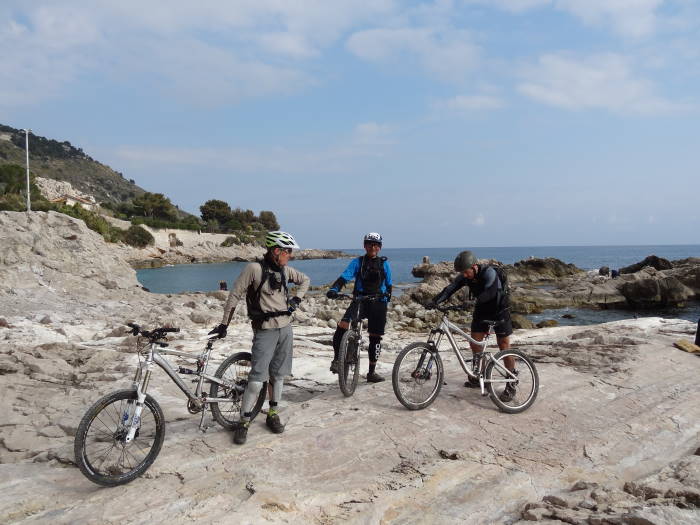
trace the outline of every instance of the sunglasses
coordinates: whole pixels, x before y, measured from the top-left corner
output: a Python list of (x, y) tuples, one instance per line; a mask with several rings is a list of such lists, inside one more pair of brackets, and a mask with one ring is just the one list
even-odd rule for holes
[(292, 254), (293, 250), (292, 248), (281, 248), (281, 252), (282, 251), (288, 254)]

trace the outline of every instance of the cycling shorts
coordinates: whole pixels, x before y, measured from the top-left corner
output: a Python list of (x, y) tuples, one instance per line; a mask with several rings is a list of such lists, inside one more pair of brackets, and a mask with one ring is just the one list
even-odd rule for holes
[[(378, 301), (366, 302), (361, 302), (360, 309), (360, 319), (368, 319), (368, 334), (384, 335), (387, 316), (388, 302)], [(352, 303), (343, 316), (342, 321), (350, 322), (353, 321), (352, 317), (355, 307)]]

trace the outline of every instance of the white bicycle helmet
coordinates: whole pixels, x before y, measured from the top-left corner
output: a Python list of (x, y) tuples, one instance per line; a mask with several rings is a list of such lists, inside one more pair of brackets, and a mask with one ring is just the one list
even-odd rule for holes
[(265, 240), (265, 244), (267, 248), (277, 247), (284, 248), (300, 249), (293, 236), (287, 232), (281, 231), (270, 231), (266, 236)]
[(381, 245), (383, 240), (381, 235), (379, 233), (375, 232), (369, 232), (371, 233), (367, 233), (364, 237), (363, 242), (373, 242), (378, 243)]

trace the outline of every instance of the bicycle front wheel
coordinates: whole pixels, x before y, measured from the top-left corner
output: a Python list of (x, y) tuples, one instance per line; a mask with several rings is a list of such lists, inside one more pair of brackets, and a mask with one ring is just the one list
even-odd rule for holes
[(415, 410), (426, 408), (436, 399), (442, 387), (444, 374), (443, 364), (437, 350), (428, 346), (424, 343), (412, 343), (402, 350), (395, 361), (392, 373), (392, 383), (395, 394), (399, 401), (408, 409)]
[(356, 332), (352, 330), (348, 330), (343, 336), (340, 343), (338, 359), (339, 372), (338, 375), (340, 389), (345, 396), (349, 397), (353, 395), (359, 380), (360, 361), (359, 340)]
[(126, 484), (144, 473), (155, 460), (163, 444), (165, 432), (165, 418), (159, 405), (150, 395), (146, 396), (144, 405), (140, 418), (140, 423), (133, 440), (129, 444), (125, 441), (137, 402), (137, 394), (135, 390), (120, 390), (112, 393), (98, 400), (86, 413), (79, 424), (74, 443), (75, 462), (83, 474), (94, 483), (105, 486), (114, 486)]
[(517, 413), (522, 412), (530, 407), (536, 399), (539, 387), (539, 380), (536, 368), (531, 359), (520, 351), (511, 349), (498, 352), (487, 365), (484, 373), (487, 390), (491, 399), (498, 408), (507, 413)]
[[(240, 419), (243, 395), (248, 383), (248, 376), (251, 370), (252, 362), (251, 352), (238, 352), (225, 359), (215, 373), (215, 377), (221, 379), (224, 384), (212, 382), (210, 388), (210, 398), (222, 398), (227, 402), (217, 403), (211, 403), (211, 409), (214, 419), (225, 429), (232, 430)], [(267, 382), (264, 382), (259, 395), (253, 407), (251, 421), (260, 412), (267, 394)]]

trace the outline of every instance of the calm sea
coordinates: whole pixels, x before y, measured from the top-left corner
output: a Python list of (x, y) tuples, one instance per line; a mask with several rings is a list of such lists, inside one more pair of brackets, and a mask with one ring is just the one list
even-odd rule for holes
[[(554, 257), (583, 269), (597, 269), (604, 265), (614, 269), (638, 262), (652, 254), (671, 260), (692, 257), (700, 257), (700, 245), (661, 245), (657, 246), (591, 246), (533, 247), (479, 247), (471, 248), (479, 258), (491, 258), (509, 264), (532, 257)], [(156, 293), (177, 293), (187, 291), (209, 291), (218, 289), (218, 281), (225, 280), (230, 286), (247, 263), (239, 262), (181, 265), (161, 268), (137, 270), (137, 276), (142, 285)], [(394, 283), (414, 283), (420, 280), (411, 275), (411, 268), (420, 263), (424, 256), (429, 256), (431, 262), (452, 261), (461, 248), (386, 248), (380, 253), (389, 258)], [(290, 264), (308, 275), (314, 285), (323, 285), (333, 282), (347, 266), (349, 259), (319, 259), (294, 261)], [(360, 255), (364, 250), (343, 249), (344, 252)]]

